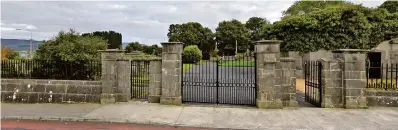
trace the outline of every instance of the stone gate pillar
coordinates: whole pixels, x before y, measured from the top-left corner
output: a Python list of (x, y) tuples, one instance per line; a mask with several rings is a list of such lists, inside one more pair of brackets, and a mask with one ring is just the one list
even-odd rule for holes
[(153, 103), (160, 103), (161, 92), (162, 84), (162, 60), (160, 59), (154, 59), (150, 61), (149, 70), (150, 81), (149, 82), (149, 89), (148, 102)]
[(118, 70), (119, 66), (118, 61), (122, 56), (124, 52), (123, 50), (113, 49), (109, 49), (105, 50), (100, 50), (101, 56), (101, 66), (102, 70), (101, 75), (102, 86), (101, 103), (103, 104), (110, 103), (114, 103), (117, 101), (117, 97), (118, 77), (118, 72), (121, 70)]
[(276, 73), (277, 65), (280, 65), (280, 45), (281, 41), (277, 40), (262, 40), (256, 42), (255, 48), (256, 56), (256, 68), (257, 74), (256, 72), (257, 84), (257, 96), (256, 103), (258, 108), (282, 108), (283, 106), (281, 98), (281, 91), (280, 87), (277, 82)]
[(366, 69), (365, 65), (366, 61), (366, 50), (354, 49), (341, 49), (333, 51), (333, 56), (334, 58), (342, 60), (342, 77), (343, 82), (342, 82), (344, 105), (345, 108), (367, 108), (367, 102), (365, 93), (366, 81)]
[(162, 52), (162, 64), (161, 62), (162, 70), (162, 74), (161, 81), (162, 85), (160, 101), (161, 104), (172, 105), (180, 105), (182, 104), (181, 93), (181, 86), (182, 82), (181, 78), (182, 66), (182, 61), (183, 43), (181, 42), (168, 42), (166, 43), (161, 43), (163, 47)]

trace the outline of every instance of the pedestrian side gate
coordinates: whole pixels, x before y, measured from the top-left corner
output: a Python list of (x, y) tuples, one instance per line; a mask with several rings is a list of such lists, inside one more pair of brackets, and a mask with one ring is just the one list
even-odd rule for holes
[(150, 61), (146, 60), (131, 60), (131, 73), (130, 77), (131, 83), (131, 98), (138, 99), (146, 99), (148, 98), (149, 84), (149, 67)]
[(310, 103), (318, 107), (321, 107), (322, 99), (322, 87), (323, 87), (321, 82), (322, 70), (322, 66), (321, 62), (317, 61), (306, 61), (305, 63), (304, 61), (305, 85), (305, 100)]
[(183, 56), (182, 83), (182, 102), (205, 103), (226, 104), (243, 105), (256, 105), (256, 61), (254, 56), (250, 56), (236, 57), (235, 56), (218, 58), (219, 59), (201, 60), (194, 57)]

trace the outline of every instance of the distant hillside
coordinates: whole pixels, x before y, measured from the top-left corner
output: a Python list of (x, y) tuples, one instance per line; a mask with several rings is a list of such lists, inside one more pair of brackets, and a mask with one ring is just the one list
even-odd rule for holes
[[(28, 51), (30, 46), (30, 40), (18, 39), (1, 39), (1, 42), (2, 46), (7, 46), (5, 47), (12, 48), (13, 50), (20, 51)], [(38, 45), (44, 41), (37, 41), (33, 40), (33, 43), (34, 49), (37, 49)], [(123, 42), (122, 45), (123, 48), (125, 48), (125, 46), (130, 42)]]
[[(4, 46), (5, 46), (14, 50), (19, 51), (28, 51), (30, 46), (30, 40), (18, 39), (1, 39), (1, 45)], [(43, 42), (41, 41), (37, 41), (33, 40), (32, 42), (33, 44), (33, 48), (36, 49), (37, 49), (38, 45)]]

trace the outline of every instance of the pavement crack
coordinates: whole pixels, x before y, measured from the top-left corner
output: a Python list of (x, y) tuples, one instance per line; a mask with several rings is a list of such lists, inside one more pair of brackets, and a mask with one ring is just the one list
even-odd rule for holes
[(311, 117), (310, 119), (306, 114), (303, 113), (302, 109), (299, 109), (300, 114), (301, 114), (311, 122), (317, 126), (321, 129), (323, 130), (323, 128), (315, 122), (312, 120), (311, 121)]
[(176, 120), (173, 124), (174, 127), (177, 123), (185, 107), (182, 107), (181, 111), (178, 116)]

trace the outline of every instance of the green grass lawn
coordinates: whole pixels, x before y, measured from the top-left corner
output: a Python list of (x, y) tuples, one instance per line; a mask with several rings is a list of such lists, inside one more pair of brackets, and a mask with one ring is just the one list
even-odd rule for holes
[(255, 65), (255, 61), (253, 60), (251, 61), (222, 61), (218, 64), (221, 66), (228, 67), (254, 67)]
[(193, 67), (194, 64), (190, 64), (184, 63), (183, 66), (183, 72), (187, 71), (188, 70)]
[(183, 72), (187, 71), (188, 70), (194, 66), (195, 65), (197, 65), (202, 64), (208, 62), (205, 60), (201, 60), (198, 64), (186, 63), (183, 64)]

